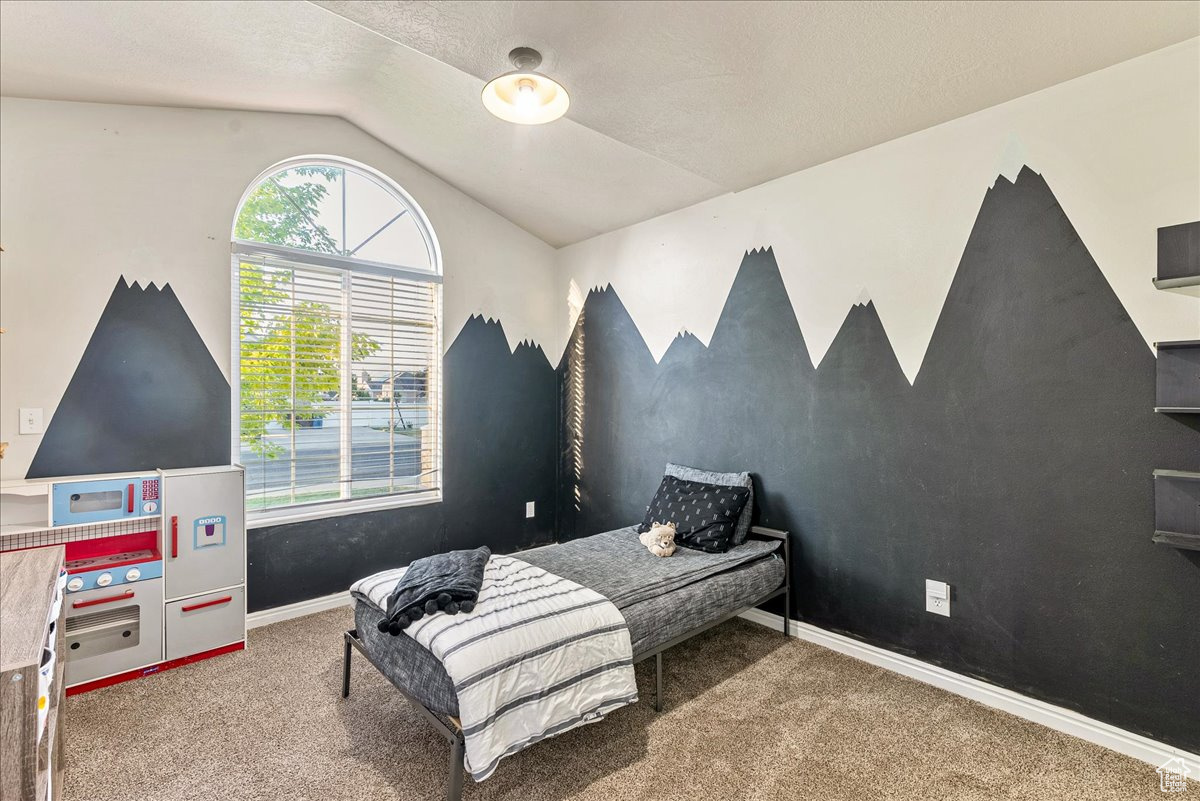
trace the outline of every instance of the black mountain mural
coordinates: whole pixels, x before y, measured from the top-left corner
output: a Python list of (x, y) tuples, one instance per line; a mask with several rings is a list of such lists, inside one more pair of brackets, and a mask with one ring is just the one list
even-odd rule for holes
[[(910, 387), (871, 302), (854, 306), (820, 365), (815, 370), (770, 249), (746, 253), (708, 348), (689, 334), (678, 336), (657, 365), (612, 287), (590, 293), (559, 367), (561, 537), (584, 536), (639, 520), (668, 460), (716, 470), (751, 470), (758, 493), (757, 523), (790, 530), (797, 560), (794, 616), (1061, 705), (1193, 751), (1200, 750), (1200, 559), (1153, 543), (1153, 468), (1200, 469), (1200, 433), (1182, 420), (1154, 413), (1155, 358), (1041, 177), (1026, 167), (1013, 183), (1001, 177), (986, 194), (919, 373)], [(922, 590), (927, 577), (954, 585), (951, 619), (925, 613)]]
[(28, 470), (28, 478), (228, 464), (230, 451), (230, 386), (168, 283), (164, 287), (128, 285), (122, 276), (115, 287)]

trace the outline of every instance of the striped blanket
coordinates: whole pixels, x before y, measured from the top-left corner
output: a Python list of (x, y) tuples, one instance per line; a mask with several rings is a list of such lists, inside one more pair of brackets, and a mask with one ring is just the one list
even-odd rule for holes
[[(475, 609), (469, 614), (434, 613), (410, 625), (402, 634), (412, 637), (442, 662), (458, 696), (460, 717), (465, 744), (465, 768), (477, 782), (491, 775), (500, 760), (538, 741), (597, 720), (612, 710), (637, 701), (629, 633), (623, 616), (611, 602), (594, 591), (512, 557), (493, 555), (488, 561)], [(351, 593), (382, 609), (405, 568), (381, 572), (361, 580), (351, 588)]]

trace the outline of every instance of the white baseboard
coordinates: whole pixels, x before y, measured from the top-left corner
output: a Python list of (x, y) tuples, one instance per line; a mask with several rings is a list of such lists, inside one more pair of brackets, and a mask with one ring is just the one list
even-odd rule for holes
[[(1129, 756), (1157, 767), (1172, 759), (1182, 759), (1194, 777), (1200, 776), (1200, 756), (1119, 728), (1083, 715), (968, 676), (798, 621), (790, 620), (789, 629), (793, 636), (948, 691), (955, 694)], [(755, 609), (740, 615), (744, 619), (778, 630), (782, 628), (782, 617)]]
[(250, 629), (299, 617), (343, 606), (348, 606), (352, 604), (352, 599), (348, 592), (340, 592), (283, 606), (275, 607), (247, 614), (246, 628)]

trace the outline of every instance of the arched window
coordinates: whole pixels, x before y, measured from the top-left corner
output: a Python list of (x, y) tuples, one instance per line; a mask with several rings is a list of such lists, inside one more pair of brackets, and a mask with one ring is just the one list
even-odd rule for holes
[(399, 186), (363, 165), (327, 157), (311, 157), (276, 164), (253, 183), (240, 203), (233, 230), (233, 281), (238, 330), (233, 355), (236, 368), (234, 459), (246, 466), (247, 509), (252, 516), (298, 519), (397, 503), (397, 494), (420, 500), (439, 498), (442, 448), (440, 434), (441, 266), (438, 242), (422, 210)]

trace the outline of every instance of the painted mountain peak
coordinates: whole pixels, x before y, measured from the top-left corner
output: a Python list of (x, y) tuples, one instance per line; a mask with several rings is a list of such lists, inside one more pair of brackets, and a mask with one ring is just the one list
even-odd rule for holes
[(580, 339), (585, 336), (585, 331), (591, 331), (598, 326), (603, 326), (606, 335), (598, 339), (595, 347), (605, 347), (604, 342), (619, 341), (637, 351), (639, 361), (645, 366), (646, 362), (653, 364), (655, 359), (631, 316), (611, 284), (607, 284), (602, 288), (594, 288), (590, 290), (559, 362), (559, 370), (563, 369), (573, 351), (578, 352), (583, 346)]
[(478, 314), (472, 314), (466, 321), (447, 351), (447, 356), (456, 348), (465, 347), (469, 341), (473, 347), (489, 350), (497, 354), (502, 350), (505, 356), (512, 353), (502, 324), (499, 320)]
[(676, 361), (697, 358), (701, 352), (707, 349), (703, 342), (691, 332), (684, 330), (677, 334), (668, 347), (659, 363), (664, 364), (670, 364)]
[(136, 280), (129, 282), (123, 275), (118, 278), (118, 287), (122, 287), (130, 289), (153, 293), (163, 291), (171, 292), (169, 283), (164, 285), (161, 291), (153, 281), (148, 282), (144, 287), (140, 286), (140, 282)]
[(778, 351), (785, 360), (779, 369), (794, 369), (811, 372), (813, 367), (806, 343), (772, 248), (749, 250), (743, 258), (711, 337), (709, 348), (719, 354), (734, 354), (766, 348)]
[(999, 187), (1010, 187), (1030, 179), (1044, 182), (1042, 175), (1026, 164), (1022, 164), (1017, 173), (1015, 180), (1010, 178), (1003, 172), (998, 172), (990, 188), (991, 189)]
[(543, 360), (547, 368), (552, 369), (552, 365), (542, 347), (533, 340), (528, 338), (520, 340), (515, 346), (510, 348), (502, 322), (498, 318), (485, 317), (481, 314), (472, 314), (466, 321), (448, 350), (447, 354), (462, 343), (471, 342), (471, 347), (478, 348), (491, 353), (494, 358), (503, 358), (510, 357), (523, 358), (537, 356)]
[(130, 284), (122, 276), (117, 282), (27, 472), (27, 478), (228, 464), (230, 455), (230, 387), (169, 284), (163, 286)]
[[(914, 385), (933, 380), (936, 386), (953, 375), (968, 372), (983, 381), (1033, 362), (1048, 365), (1083, 359), (1102, 375), (1110, 375), (1114, 361), (1105, 355), (1115, 351), (1140, 359), (1143, 365), (1153, 365), (1153, 355), (1042, 176), (1025, 166), (1014, 183), (1002, 180), (985, 197), (954, 276)], [(997, 347), (997, 337), (1005, 341), (1003, 350)]]
[(827, 378), (831, 372), (853, 371), (862, 372), (861, 365), (870, 364), (872, 381), (877, 382), (885, 379), (888, 387), (910, 387), (904, 374), (873, 301), (868, 300), (864, 303), (855, 303), (849, 310), (839, 330), (816, 371), (818, 378)]
[(594, 285), (588, 290), (587, 297), (590, 297), (594, 295), (603, 295), (609, 293), (616, 293), (611, 283), (607, 283)]

